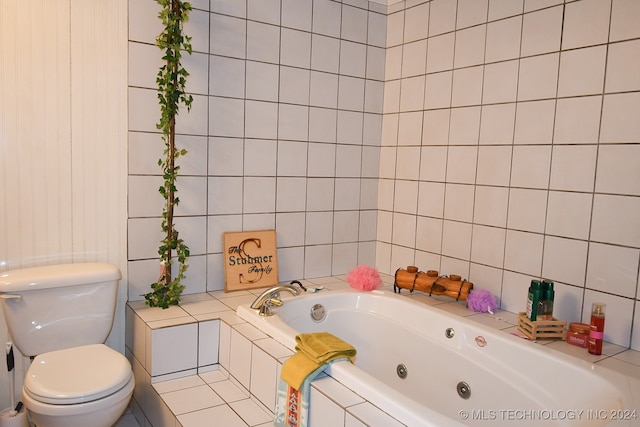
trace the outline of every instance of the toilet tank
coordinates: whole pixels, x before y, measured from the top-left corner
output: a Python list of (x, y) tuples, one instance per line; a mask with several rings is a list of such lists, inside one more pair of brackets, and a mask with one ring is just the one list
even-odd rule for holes
[(0, 273), (0, 302), (9, 333), (16, 347), (25, 356), (33, 356), (50, 351), (90, 344), (104, 343), (112, 327), (116, 303), (118, 285), (121, 274), (117, 267), (106, 263), (76, 263), (45, 266), (8, 271)]

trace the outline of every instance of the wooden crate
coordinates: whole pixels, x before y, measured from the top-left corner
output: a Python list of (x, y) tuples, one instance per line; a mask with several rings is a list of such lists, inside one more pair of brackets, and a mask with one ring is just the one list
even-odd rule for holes
[(558, 319), (548, 320), (532, 321), (527, 318), (525, 312), (519, 312), (518, 330), (532, 340), (547, 339), (557, 339), (566, 340), (566, 321), (556, 320)]

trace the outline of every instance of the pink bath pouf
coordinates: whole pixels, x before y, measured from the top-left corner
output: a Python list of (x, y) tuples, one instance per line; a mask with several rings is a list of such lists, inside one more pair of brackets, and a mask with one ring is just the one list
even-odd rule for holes
[(483, 312), (494, 313), (497, 308), (497, 304), (496, 299), (489, 291), (482, 289), (475, 289), (470, 292), (467, 298), (467, 302), (468, 308), (474, 311), (479, 312)]
[(382, 281), (377, 270), (374, 268), (367, 265), (360, 265), (350, 270), (346, 277), (346, 281), (355, 289), (366, 291), (370, 291), (379, 287), (382, 283)]

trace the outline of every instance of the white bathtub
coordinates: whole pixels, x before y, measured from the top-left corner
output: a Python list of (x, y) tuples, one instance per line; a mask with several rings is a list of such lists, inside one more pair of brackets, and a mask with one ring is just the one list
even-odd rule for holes
[[(420, 426), (446, 427), (451, 426), (600, 426), (604, 425), (632, 427), (640, 425), (640, 382), (599, 366), (582, 361), (466, 319), (385, 291), (361, 292), (347, 290), (319, 292), (289, 299), (270, 317), (261, 317), (247, 305), (238, 307), (238, 315), (291, 349), (295, 347), (295, 334), (327, 330), (357, 348), (356, 365), (345, 362), (335, 363), (326, 371), (335, 379), (409, 427)], [(310, 318), (311, 307), (322, 304), (326, 310), (326, 318), (318, 323)], [(458, 385), (461, 381), (469, 385), (470, 393), (466, 400), (458, 395)], [(399, 364), (406, 366), (407, 376), (402, 380), (396, 371)], [(445, 336), (448, 329), (454, 331), (452, 339)], [(616, 417), (624, 420), (612, 422)]]

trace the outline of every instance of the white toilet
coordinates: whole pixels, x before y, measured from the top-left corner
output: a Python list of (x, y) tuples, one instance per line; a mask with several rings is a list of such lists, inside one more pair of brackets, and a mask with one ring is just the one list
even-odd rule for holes
[(103, 263), (79, 263), (30, 268), (0, 273), (0, 300), (10, 335), (16, 348), (25, 356), (35, 357), (25, 376), (22, 394), (23, 403), (37, 427), (110, 427), (115, 424), (128, 405), (134, 388), (134, 377), (128, 360), (120, 353), (103, 344), (111, 330), (115, 309), (118, 285), (121, 275), (118, 267)]

